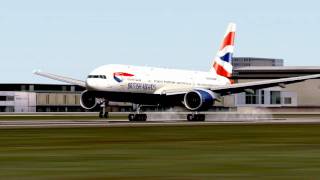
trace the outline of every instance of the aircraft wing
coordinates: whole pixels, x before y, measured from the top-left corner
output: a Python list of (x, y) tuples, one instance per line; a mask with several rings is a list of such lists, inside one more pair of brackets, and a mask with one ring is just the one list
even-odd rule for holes
[[(297, 77), (285, 78), (269, 80), (258, 81), (254, 82), (238, 83), (229, 85), (212, 87), (213, 88), (207, 88), (210, 90), (221, 95), (222, 96), (227, 95), (244, 92), (249, 92), (253, 90), (266, 88), (278, 86), (283, 87), (285, 87), (285, 85), (300, 82), (311, 79), (315, 79), (320, 78), (320, 74), (316, 74), (314, 75), (301, 76)], [(184, 94), (191, 90), (192, 89), (168, 89), (170, 90), (166, 90), (166, 95), (179, 95)]]
[(213, 87), (215, 88), (210, 88), (211, 91), (219, 93), (221, 95), (225, 95), (243, 92), (247, 90), (251, 90), (260, 89), (278, 86), (283, 87), (285, 87), (285, 85), (300, 82), (311, 79), (315, 79), (320, 78), (320, 74), (316, 74), (314, 75), (301, 76), (297, 77), (285, 78), (269, 80), (258, 81), (254, 82), (240, 83), (223, 86)]
[(49, 73), (45, 72), (42, 72), (38, 70), (33, 72), (33, 73), (37, 75), (51, 79), (56, 80), (63, 82), (70, 83), (68, 84), (76, 85), (84, 87), (86, 87), (85, 83), (84, 81), (71, 78), (59, 75)]

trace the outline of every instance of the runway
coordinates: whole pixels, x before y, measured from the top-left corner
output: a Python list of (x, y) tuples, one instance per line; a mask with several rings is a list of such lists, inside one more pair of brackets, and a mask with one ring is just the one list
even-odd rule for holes
[(0, 128), (4, 129), (5, 128), (53, 128), (76, 127), (131, 127), (154, 126), (197, 126), (201, 125), (205, 126), (210, 125), (231, 125), (236, 124), (240, 125), (259, 124), (320, 124), (320, 118), (303, 118), (305, 119), (297, 118), (289, 118), (287, 119), (241, 119), (219, 120), (208, 120), (204, 122), (189, 122), (185, 120), (165, 120), (167, 121), (152, 120), (145, 122), (130, 122), (124, 119), (122, 120), (117, 119), (101, 120), (102, 119), (94, 120), (71, 120), (67, 119), (63, 120), (0, 120)]

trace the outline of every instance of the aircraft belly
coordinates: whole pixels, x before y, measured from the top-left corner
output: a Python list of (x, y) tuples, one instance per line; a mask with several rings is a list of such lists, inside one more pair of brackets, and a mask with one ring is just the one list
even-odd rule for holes
[(181, 104), (182, 100), (183, 100), (183, 96), (168, 96), (156, 94), (137, 93), (129, 92), (121, 92), (101, 91), (94, 91), (93, 93), (99, 98), (105, 98), (110, 101), (119, 102), (132, 102), (138, 104), (159, 105), (157, 104), (166, 105), (176, 105)]

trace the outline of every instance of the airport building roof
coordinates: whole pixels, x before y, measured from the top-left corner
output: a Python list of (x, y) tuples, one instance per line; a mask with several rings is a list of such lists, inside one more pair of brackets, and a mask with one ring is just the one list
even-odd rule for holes
[(307, 75), (316, 74), (320, 74), (320, 66), (252, 66), (248, 67), (243, 67), (235, 68), (233, 74), (233, 79), (268, 79), (283, 78), (290, 77)]

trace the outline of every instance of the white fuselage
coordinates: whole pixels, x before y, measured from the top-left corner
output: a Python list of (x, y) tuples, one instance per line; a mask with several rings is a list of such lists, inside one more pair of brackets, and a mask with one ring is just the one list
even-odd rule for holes
[(219, 86), (230, 84), (230, 80), (222, 76), (217, 75), (214, 71), (207, 72), (195, 71), (172, 69), (125, 65), (112, 64), (99, 67), (91, 72), (88, 77), (86, 81), (87, 90), (100, 91), (125, 92), (138, 93), (158, 94), (162, 94), (168, 91), (172, 90), (183, 89), (206, 88), (214, 87)]

